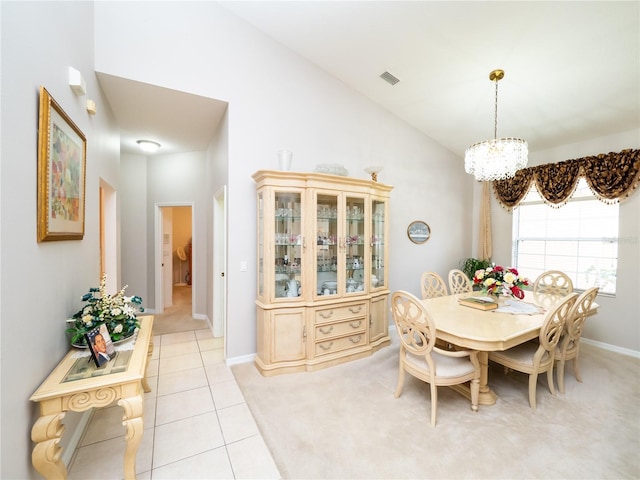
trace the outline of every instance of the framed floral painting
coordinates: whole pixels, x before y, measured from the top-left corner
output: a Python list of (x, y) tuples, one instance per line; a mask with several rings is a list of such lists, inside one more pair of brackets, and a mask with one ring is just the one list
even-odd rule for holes
[(46, 241), (82, 239), (84, 235), (86, 160), (86, 139), (84, 135), (44, 87), (40, 87), (40, 99), (38, 145), (38, 226), (37, 230), (38, 242)]

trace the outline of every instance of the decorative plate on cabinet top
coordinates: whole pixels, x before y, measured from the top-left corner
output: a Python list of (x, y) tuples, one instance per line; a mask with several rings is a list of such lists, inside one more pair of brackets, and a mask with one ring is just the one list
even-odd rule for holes
[(323, 173), (344, 176), (348, 176), (348, 170), (344, 166), (337, 164), (320, 164), (315, 167), (315, 172), (319, 173)]

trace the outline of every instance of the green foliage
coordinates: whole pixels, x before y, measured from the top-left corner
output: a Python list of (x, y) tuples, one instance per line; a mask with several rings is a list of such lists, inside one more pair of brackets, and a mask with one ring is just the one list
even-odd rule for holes
[(460, 261), (459, 267), (472, 282), (476, 271), (482, 269), (484, 269), (492, 265), (491, 260), (487, 259), (482, 260), (477, 258), (469, 257), (470, 258), (465, 258)]
[(138, 296), (126, 297), (124, 293), (127, 285), (114, 295), (109, 295), (106, 291), (106, 275), (103, 275), (100, 287), (93, 287), (82, 297), (82, 301), (87, 303), (67, 322), (71, 325), (65, 330), (69, 333), (73, 344), (86, 344), (84, 335), (97, 326), (105, 324), (111, 338), (114, 342), (131, 336), (139, 326), (137, 315), (138, 311), (143, 312), (145, 308), (141, 307), (142, 299)]

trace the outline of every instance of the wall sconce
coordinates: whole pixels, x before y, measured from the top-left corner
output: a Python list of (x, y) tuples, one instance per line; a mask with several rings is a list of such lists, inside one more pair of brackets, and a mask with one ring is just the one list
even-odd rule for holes
[(92, 115), (95, 115), (96, 113), (96, 105), (94, 101), (89, 99), (86, 102), (86, 108), (88, 113)]
[(84, 79), (79, 71), (72, 67), (69, 67), (69, 84), (74, 93), (78, 96), (86, 95), (86, 84)]
[(161, 146), (159, 143), (153, 141), (147, 140), (138, 140), (137, 142), (142, 150), (145, 152), (149, 153), (153, 153), (157, 151)]

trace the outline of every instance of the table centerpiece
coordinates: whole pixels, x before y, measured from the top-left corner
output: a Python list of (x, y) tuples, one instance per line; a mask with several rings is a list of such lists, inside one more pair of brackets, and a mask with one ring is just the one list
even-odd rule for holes
[(507, 297), (514, 297), (520, 300), (524, 298), (524, 291), (522, 287), (529, 285), (529, 280), (519, 275), (517, 269), (511, 267), (507, 268), (500, 266), (493, 265), (486, 268), (477, 270), (475, 273), (473, 280), (474, 285), (478, 285), (482, 290), (484, 295), (491, 295), (500, 298), (500, 296)]
[(114, 295), (109, 295), (106, 290), (106, 275), (104, 273), (99, 287), (93, 287), (82, 297), (82, 301), (87, 303), (66, 322), (71, 325), (66, 330), (70, 335), (70, 341), (73, 346), (87, 348), (85, 334), (96, 327), (105, 324), (111, 338), (114, 343), (124, 340), (132, 336), (140, 325), (137, 319), (137, 313), (145, 311), (141, 305), (142, 299), (138, 296), (125, 296), (125, 291), (128, 286), (124, 287)]

